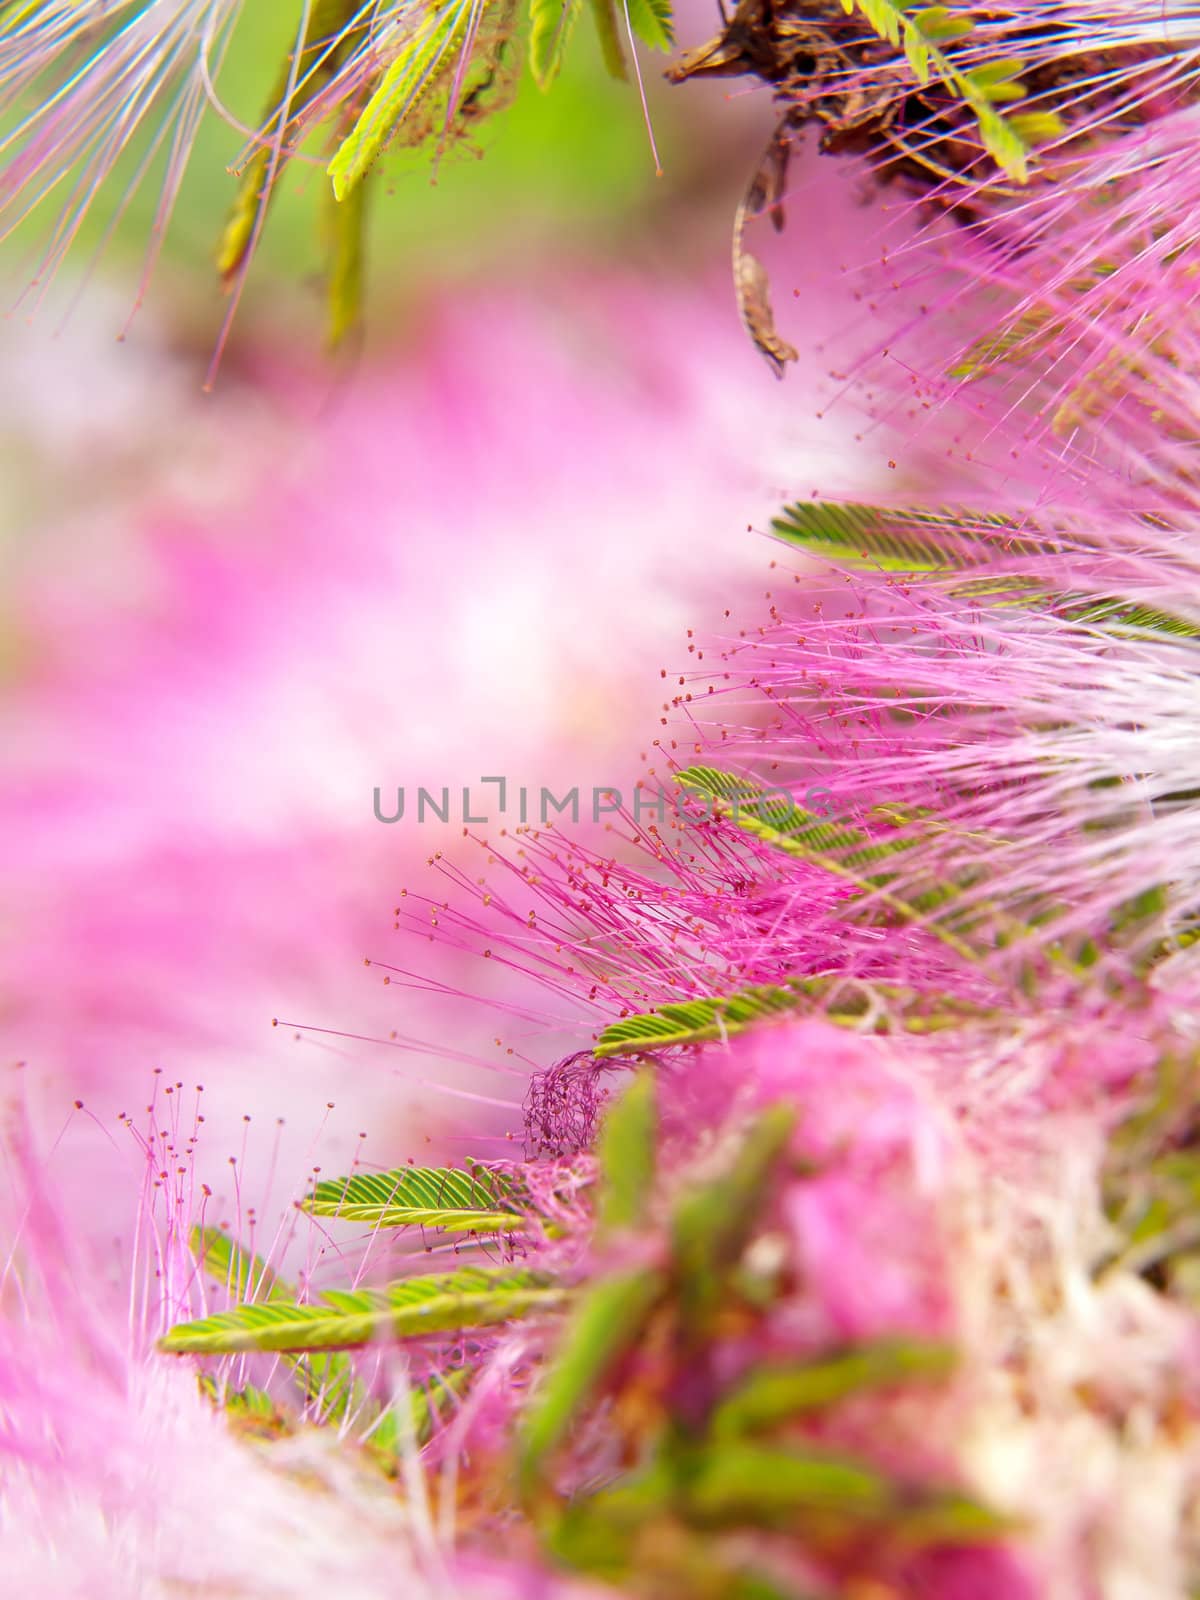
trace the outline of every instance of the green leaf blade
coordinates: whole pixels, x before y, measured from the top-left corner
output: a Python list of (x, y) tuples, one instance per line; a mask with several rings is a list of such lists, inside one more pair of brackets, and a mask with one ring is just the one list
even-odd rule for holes
[(615, 0), (591, 0), (593, 21), (605, 66), (610, 75), (619, 81), (627, 81), (628, 73), (618, 27)]
[(445, 1168), (404, 1168), (382, 1173), (359, 1172), (344, 1178), (320, 1181), (300, 1204), (308, 1214), (383, 1227), (421, 1226), (455, 1232), (504, 1233), (528, 1226), (529, 1217), (519, 1206), (514, 1184), (507, 1175), (482, 1166), (467, 1169)]
[(640, 1267), (602, 1277), (588, 1289), (572, 1315), (559, 1350), (536, 1396), (524, 1412), (518, 1444), (519, 1471), (525, 1493), (535, 1485), (545, 1460), (564, 1437), (579, 1411), (595, 1393), (605, 1377), (642, 1335), (648, 1318), (666, 1290), (666, 1276), (657, 1269)]
[(671, 50), (675, 41), (672, 7), (669, 0), (625, 0), (625, 7), (630, 25), (635, 35), (651, 48), (662, 51)]
[(643, 1069), (608, 1112), (602, 1126), (597, 1150), (601, 1179), (601, 1194), (597, 1209), (597, 1226), (600, 1231), (613, 1231), (637, 1227), (645, 1221), (649, 1196), (655, 1176), (657, 1123), (656, 1088), (653, 1074)]
[(292, 1300), (296, 1297), (293, 1287), (278, 1277), (261, 1257), (246, 1251), (220, 1229), (196, 1226), (191, 1231), (190, 1245), (201, 1266), (211, 1277), (225, 1285), (230, 1295), (237, 1300)]
[(947, 89), (968, 106), (974, 115), (983, 145), (998, 167), (1009, 177), (1022, 185), (1028, 181), (1030, 147), (1014, 119), (1007, 119), (995, 110), (994, 100), (1018, 98), (1022, 92), (1007, 70), (1014, 65), (1009, 59), (1000, 63), (1004, 75), (994, 81), (985, 68), (964, 72), (940, 47), (971, 30), (966, 18), (957, 23), (944, 5), (913, 10), (912, 0), (842, 0), (843, 11), (851, 15), (857, 8), (880, 37), (903, 50), (914, 76), (922, 87), (929, 82), (932, 69)]
[(358, 1348), (382, 1339), (400, 1339), (495, 1325), (558, 1307), (565, 1294), (544, 1275), (522, 1270), (463, 1268), (454, 1274), (408, 1279), (382, 1289), (326, 1293), (321, 1301), (302, 1304), (276, 1302), (249, 1304), (171, 1329), (159, 1344), (164, 1352), (219, 1355), (256, 1351), (301, 1352)]
[(934, 1382), (950, 1375), (957, 1361), (953, 1347), (902, 1340), (885, 1340), (866, 1344), (808, 1363), (774, 1367), (761, 1365), (753, 1369), (745, 1381), (722, 1401), (711, 1418), (710, 1427), (715, 1438), (727, 1438), (771, 1428), (796, 1416), (828, 1407), (852, 1396), (917, 1380)]
[(532, 76), (540, 89), (548, 90), (560, 71), (567, 47), (582, 9), (583, 0), (530, 0), (529, 64)]
[(386, 145), (400, 123), (434, 81), (450, 51), (464, 39), (471, 13), (471, 0), (452, 0), (440, 9), (431, 6), (425, 17), (403, 42), (352, 129), (336, 151), (327, 169), (336, 199), (342, 202), (362, 179)]

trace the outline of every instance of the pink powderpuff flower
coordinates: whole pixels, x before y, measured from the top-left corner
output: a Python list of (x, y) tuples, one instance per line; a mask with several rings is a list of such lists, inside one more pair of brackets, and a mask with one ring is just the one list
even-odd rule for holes
[[(954, 382), (927, 366), (918, 375), (935, 418), (974, 412), (967, 443), (980, 457), (966, 508), (792, 506), (776, 525), (786, 539), (841, 560), (840, 597), (730, 644), (719, 691), (737, 705), (765, 690), (772, 712), (769, 732), (716, 708), (711, 749), (724, 762), (800, 790), (794, 773), (822, 766), (872, 826), (912, 845), (895, 859), (894, 893), (952, 878), (961, 886), (949, 913), (1018, 912), (1005, 943), (1022, 959), (1046, 942), (1091, 944), (1106, 975), (1127, 982), (1153, 957), (1154, 982), (1194, 1002), (1196, 906), (1200, 893), (1193, 724), (1200, 583), (1192, 539), (1198, 510), (1188, 446), (1194, 412), (1194, 291), (1187, 244), (1198, 203), (1179, 158), (1195, 137), (1197, 113), (1190, 109), (1108, 144), (1080, 164), (1092, 201), (1068, 223), (1055, 190), (995, 223), (994, 249), (966, 251)], [(932, 805), (939, 823), (923, 831), (917, 812)]]
[[(620, 1447), (619, 1431), (655, 1414), (655, 1394), (686, 1418), (682, 1436), (715, 1451), (712, 1410), (754, 1376), (859, 1350), (896, 1336), (954, 1349), (954, 1369), (865, 1388), (774, 1420), (779, 1442), (872, 1463), (907, 1485), (906, 1495), (952, 1486), (1013, 1520), (1006, 1528), (934, 1536), (926, 1547), (842, 1544), (798, 1523), (789, 1537), (762, 1529), (733, 1547), (812, 1593), (839, 1593), (852, 1582), (883, 1581), (899, 1595), (945, 1600), (971, 1591), (1008, 1597), (1175, 1591), (1189, 1560), (1188, 1523), (1198, 1484), (1186, 1444), (1200, 1398), (1194, 1320), (1127, 1271), (1092, 1275), (1109, 1242), (1095, 1187), (1105, 1142), (1102, 1121), (1084, 1101), (1056, 1109), (1014, 1082), (983, 1128), (967, 1116), (979, 1076), (999, 1063), (995, 1035), (929, 1041), (855, 1036), (822, 1020), (781, 1021), (697, 1050), (661, 1053), (654, 1064), (660, 1123), (656, 1177), (646, 1235), (601, 1242), (587, 1284), (639, 1262), (668, 1263), (678, 1199), (722, 1173), (756, 1111), (788, 1105), (796, 1115), (787, 1151), (750, 1217), (731, 1299), (702, 1336), (685, 1320), (676, 1337), (690, 1340), (685, 1365), (668, 1377), (662, 1329), (646, 1331), (611, 1377), (614, 1389), (578, 1427), (553, 1480), (558, 1491), (584, 1498), (605, 1482), (634, 1513), (638, 1464), (655, 1457), (651, 1437)], [(1075, 1043), (1048, 1027), (1021, 1042), (1028, 1077), (1052, 1085)], [(731, 1527), (719, 1522), (698, 1535), (716, 1564), (730, 1555)], [(1156, 1509), (1148, 1524), (1143, 1477), (1155, 1483)], [(1127, 1433), (1138, 1416), (1160, 1419), (1136, 1438)], [(1089, 1038), (1094, 1054), (1106, 1049), (1103, 1032)]]
[[(598, 848), (559, 830), (530, 830), (509, 850), (486, 840), (484, 883), (464, 870), (453, 896), (431, 887), (443, 934), (552, 993), (581, 1086), (580, 1052), (590, 1048), (597, 1072), (638, 1054), (655, 1058), (666, 1106), (735, 1092), (774, 1058), (797, 1071), (802, 1126), (839, 1131), (847, 1167), (787, 1208), (791, 1234), (815, 1266), (812, 1296), (831, 1326), (879, 1328), (890, 1318), (950, 1313), (967, 1368), (962, 1412), (941, 1438), (985, 1498), (1025, 1518), (1021, 1548), (1045, 1595), (1184, 1593), (1195, 1571), (1196, 1322), (1179, 1262), (1189, 1223), (1144, 1255), (1129, 1245), (1140, 1215), (1152, 1245), (1156, 1223), (1121, 1195), (1152, 1175), (1120, 1169), (1131, 1109), (1166, 1130), (1147, 1137), (1147, 1164), (1193, 1170), (1194, 1130), (1172, 1095), (1171, 1064), (1193, 1060), (1199, 1032), (1195, 950), (1200, 858), (1193, 745), (1200, 584), (1194, 559), (1192, 202), (1185, 165), (1196, 113), (1187, 109), (1074, 156), (1093, 203), (1067, 220), (1054, 187), (989, 218), (950, 270), (963, 287), (948, 330), (906, 366), (930, 434), (965, 417), (945, 486), (934, 477), (921, 504), (796, 502), (778, 522), (781, 536), (836, 565), (815, 592), (811, 565), (773, 583), (770, 612), (758, 626), (727, 625), (673, 683), (652, 774), (675, 769), (693, 802), (683, 821), (624, 816)], [(827, 1043), (810, 1078), (787, 1052), (791, 1032), (837, 1021), (886, 1071), (866, 1080), (862, 1146), (837, 1114), (864, 1082)], [(900, 1134), (905, 1095), (932, 1109), (943, 1156), (923, 1169)], [(920, 1174), (941, 1171), (937, 1228), (930, 1225)], [(586, 1109), (583, 1087), (560, 1110), (564, 1130)], [(855, 1274), (894, 1242), (896, 1261)], [(816, 1012), (824, 1024), (780, 1021), (788, 1012)]]

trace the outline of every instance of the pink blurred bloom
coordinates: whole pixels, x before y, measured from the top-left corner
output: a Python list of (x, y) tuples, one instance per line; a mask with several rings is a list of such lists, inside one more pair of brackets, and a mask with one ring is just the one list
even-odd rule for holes
[(780, 1215), (791, 1237), (802, 1301), (780, 1311), (781, 1337), (818, 1347), (899, 1333), (936, 1338), (954, 1334), (955, 1317), (948, 1282), (951, 1265), (940, 1214), (951, 1178), (955, 1132), (929, 1088), (921, 1085), (911, 1060), (899, 1060), (881, 1042), (849, 1034), (823, 1021), (813, 1020), (761, 1028), (666, 1071), (662, 1091), (665, 1133), (678, 1139), (702, 1140), (701, 1129), (779, 1101), (796, 1107), (799, 1115), (792, 1150), (806, 1168), (779, 1199)]

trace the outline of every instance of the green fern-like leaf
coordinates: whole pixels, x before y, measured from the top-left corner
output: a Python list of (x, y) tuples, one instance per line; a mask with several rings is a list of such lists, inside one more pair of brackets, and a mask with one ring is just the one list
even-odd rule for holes
[(523, 1270), (463, 1268), (454, 1273), (407, 1279), (381, 1289), (327, 1292), (316, 1303), (296, 1304), (273, 1301), (245, 1305), (170, 1329), (159, 1347), (170, 1353), (223, 1354), (253, 1351), (301, 1352), (357, 1348), (381, 1339), (399, 1339), (498, 1324), (558, 1307), (566, 1294), (544, 1275)]
[(530, 0), (530, 17), (529, 56), (531, 73), (539, 87), (545, 90), (549, 88), (560, 70), (567, 46), (581, 11), (583, 0)]
[(758, 1113), (750, 1123), (725, 1170), (692, 1186), (677, 1203), (671, 1222), (672, 1252), (684, 1324), (690, 1338), (701, 1340), (706, 1326), (726, 1301), (730, 1277), (752, 1235), (774, 1171), (785, 1159), (797, 1117), (796, 1107), (779, 1102)]
[(1014, 1532), (1014, 1521), (961, 1494), (918, 1488), (895, 1481), (875, 1466), (813, 1446), (791, 1447), (723, 1440), (718, 1447), (697, 1451), (687, 1464), (684, 1517), (705, 1527), (774, 1530), (795, 1535), (797, 1529), (862, 1526), (892, 1529), (909, 1546), (973, 1544)]
[(225, 1233), (215, 1228), (198, 1226), (192, 1229), (190, 1241), (192, 1250), (204, 1271), (226, 1287), (231, 1297), (237, 1300), (293, 1300), (296, 1293), (291, 1285), (278, 1278), (261, 1257), (246, 1251)]
[(215, 1406), (220, 1408), (238, 1431), (268, 1438), (278, 1437), (288, 1430), (289, 1420), (268, 1392), (254, 1385), (246, 1385), (240, 1388), (222, 1387), (210, 1374), (202, 1374), (199, 1386), (202, 1394)]
[[(384, 1404), (367, 1396), (364, 1385), (358, 1383), (348, 1412), (355, 1418), (355, 1435), (385, 1471), (394, 1471), (410, 1437), (419, 1445), (425, 1444), (454, 1410), (476, 1376), (476, 1367), (464, 1365), (433, 1373), (421, 1381), (410, 1383), (409, 1425), (406, 1429), (397, 1401)], [(323, 1420), (330, 1423), (342, 1421), (341, 1417), (327, 1416)]]
[[(218, 1229), (196, 1227), (191, 1234), (191, 1246), (203, 1269), (236, 1300), (288, 1305), (297, 1301), (296, 1289), (273, 1272), (262, 1258), (245, 1250)], [(307, 1402), (314, 1406), (323, 1421), (339, 1423), (348, 1410), (366, 1397), (361, 1384), (356, 1385), (349, 1356), (333, 1352), (285, 1357)]]
[(1005, 321), (998, 331), (992, 330), (973, 342), (946, 375), (954, 380), (961, 381), (974, 378), (1015, 357), (1026, 354), (1061, 326), (1061, 319), (1053, 317), (1046, 308), (1035, 308)]
[(931, 1033), (959, 1025), (966, 1019), (988, 1015), (987, 1009), (944, 994), (925, 994), (907, 986), (873, 983), (869, 986), (836, 976), (783, 978), (778, 985), (746, 987), (729, 995), (665, 1004), (650, 1012), (629, 1016), (604, 1028), (592, 1052), (599, 1059), (640, 1055), (734, 1036), (763, 1021), (798, 1009), (816, 1011), (825, 1020), (849, 1027), (860, 1027), (873, 1017), (876, 1031), (889, 1031), (894, 1027), (916, 1033)]
[(661, 1005), (653, 1012), (634, 1015), (609, 1025), (602, 1032), (592, 1052), (599, 1059), (646, 1053), (732, 1036), (766, 1018), (794, 1010), (805, 998), (796, 988), (780, 986), (754, 986), (729, 995)]
[(952, 596), (985, 603), (1021, 607), (1046, 612), (1064, 621), (1122, 637), (1135, 637), (1149, 633), (1185, 640), (1200, 638), (1200, 627), (1187, 619), (1158, 607), (1147, 605), (1131, 597), (1056, 590), (1041, 579), (1018, 574), (1001, 574), (996, 576), (971, 580), (948, 590)]
[(880, 36), (903, 50), (913, 74), (922, 85), (928, 82), (932, 68), (946, 88), (969, 107), (975, 117), (984, 146), (1001, 170), (1017, 182), (1026, 183), (1031, 146), (1027, 139), (1036, 132), (1044, 139), (1058, 132), (1061, 124), (1049, 113), (1032, 122), (1006, 118), (995, 108), (999, 103), (1022, 97), (1023, 91), (1016, 79), (1024, 64), (1014, 58), (963, 71), (939, 47), (967, 31), (946, 7), (937, 5), (914, 11), (910, 0), (842, 0), (843, 10), (851, 16), (857, 9)]
[(404, 1168), (382, 1173), (357, 1173), (349, 1177), (319, 1182), (300, 1204), (309, 1214), (384, 1227), (422, 1226), (455, 1232), (506, 1233), (527, 1224), (527, 1214), (514, 1206), (515, 1190), (512, 1180), (486, 1167), (478, 1166), (466, 1170), (443, 1168)]
[[(857, 565), (868, 564), (877, 571), (917, 574), (963, 571), (1003, 558), (1026, 559), (1088, 549), (1084, 539), (1059, 535), (1052, 543), (1040, 529), (1018, 524), (1002, 515), (948, 507), (931, 510), (816, 501), (791, 504), (771, 525), (776, 536), (832, 561)], [(991, 603), (1036, 607), (1072, 621), (1118, 633), (1156, 632), (1182, 638), (1200, 637), (1200, 627), (1179, 616), (1127, 597), (1057, 591), (1039, 577), (1005, 572), (972, 579), (948, 591), (957, 597)]]
[(1200, 639), (1200, 627), (1173, 613), (1126, 598), (1112, 596), (1100, 597), (1066, 593), (1049, 597), (1054, 610), (1068, 620), (1124, 635), (1135, 635), (1147, 632), (1183, 639)]
[(593, 21), (605, 65), (610, 75), (620, 81), (626, 81), (628, 74), (620, 35), (618, 31), (616, 0), (591, 0)]
[(730, 819), (746, 833), (798, 859), (807, 860), (877, 896), (879, 902), (908, 920), (933, 910), (957, 892), (954, 886), (937, 884), (926, 888), (904, 902), (886, 891), (894, 873), (864, 873), (864, 868), (890, 863), (898, 866), (898, 858), (911, 849), (914, 841), (906, 836), (874, 841), (861, 829), (830, 821), (801, 809), (782, 796), (774, 798), (754, 783), (711, 768), (695, 766), (678, 773), (675, 780), (689, 790), (725, 804)]
[[(443, 1373), (435, 1373), (413, 1388), (412, 1411), (415, 1435), (418, 1443), (425, 1443), (448, 1413), (452, 1412), (469, 1388), (477, 1370), (469, 1365), (449, 1369)], [(375, 1442), (380, 1445), (386, 1441), (380, 1439)]]
[(875, 842), (859, 829), (825, 821), (782, 799), (770, 799), (756, 785), (710, 768), (695, 766), (677, 774), (676, 781), (693, 792), (728, 804), (732, 821), (745, 832), (784, 853), (809, 862), (855, 886), (876, 907), (903, 921), (918, 923), (966, 962), (976, 962), (980, 955), (951, 924), (950, 916), (936, 916), (960, 897), (963, 885), (929, 880), (899, 894), (893, 890), (897, 871), (869, 872), (863, 869), (889, 863), (898, 870), (901, 856), (913, 849), (913, 840), (903, 837)]
[(669, 0), (625, 0), (630, 25), (635, 35), (652, 48), (663, 51), (669, 50), (674, 45), (674, 29), (672, 8)]
[[(999, 951), (1026, 941), (1037, 943), (1045, 959), (1079, 979), (1098, 959), (1099, 951), (1089, 938), (1061, 943), (1045, 936), (1065, 908), (1032, 898), (1022, 905), (1000, 904), (979, 893), (987, 874), (976, 858), (950, 878), (932, 877), (921, 866), (920, 848), (932, 835), (950, 832), (935, 820), (894, 814), (895, 825), (905, 831), (895, 839), (873, 840), (860, 830), (826, 822), (792, 805), (786, 798), (771, 799), (753, 783), (698, 765), (675, 775), (681, 786), (726, 804), (728, 818), (749, 835), (789, 855), (807, 861), (855, 886), (867, 907), (920, 926), (965, 961), (975, 964), (985, 955), (988, 941)], [(1026, 980), (1037, 980), (1033, 968), (1026, 968)], [(979, 938), (984, 929), (991, 930), (987, 942)], [(689, 1016), (688, 1024), (702, 1020), (697, 1016)], [(877, 816), (889, 809), (876, 807)], [(706, 1018), (709, 1027), (718, 1019)]]
[[(342, 1350), (284, 1355), (321, 1425), (338, 1426), (353, 1417), (355, 1432), (385, 1468), (393, 1463), (401, 1443), (401, 1423), (394, 1404), (382, 1404), (370, 1394), (367, 1384), (356, 1377), (352, 1357)], [(272, 1272), (261, 1258), (246, 1252), (216, 1228), (195, 1228), (192, 1235), (192, 1248), (206, 1271), (239, 1299), (251, 1298), (276, 1304), (296, 1302), (295, 1289)], [(428, 1441), (447, 1407), (465, 1392), (476, 1372), (470, 1365), (435, 1374), (411, 1387), (412, 1430), (419, 1445)], [(256, 1424), (262, 1431), (275, 1432), (286, 1426), (286, 1418), (270, 1394), (253, 1386), (222, 1393), (210, 1376), (202, 1378), (202, 1389), (227, 1411)]]
[(1013, 520), (1002, 515), (945, 507), (932, 510), (816, 501), (791, 504), (772, 523), (773, 534), (834, 561), (869, 563), (883, 571), (914, 573), (979, 566), (999, 556), (1024, 558), (1054, 553), (1055, 546), (1038, 537), (1033, 537)]
[(327, 169), (336, 198), (340, 201), (359, 183), (404, 118), (433, 83), (447, 61), (448, 55), (464, 41), (472, 12), (473, 0), (451, 0), (441, 8), (431, 5), (424, 18), (412, 30), (393, 59), (348, 136), (342, 142)]

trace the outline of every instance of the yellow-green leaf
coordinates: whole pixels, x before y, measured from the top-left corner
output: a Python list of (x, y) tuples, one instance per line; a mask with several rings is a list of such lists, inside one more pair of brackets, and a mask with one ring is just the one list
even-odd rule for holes
[(434, 82), (452, 50), (464, 40), (474, 0), (450, 0), (444, 7), (432, 7), (404, 40), (348, 136), (342, 142), (327, 168), (336, 198), (341, 202), (358, 184), (410, 110)]
[(582, 0), (530, 0), (530, 68), (532, 74), (540, 89), (547, 90), (559, 72), (567, 45), (582, 8)]

